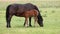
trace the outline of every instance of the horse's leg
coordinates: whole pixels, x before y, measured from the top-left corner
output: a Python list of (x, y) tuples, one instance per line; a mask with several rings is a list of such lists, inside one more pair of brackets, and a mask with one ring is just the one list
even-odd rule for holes
[(28, 27), (28, 19), (29, 18), (25, 17), (25, 27)]
[(24, 21), (24, 27), (26, 23)]
[(29, 17), (29, 26), (32, 27), (31, 22), (31, 17)]
[(37, 22), (37, 17), (34, 17), (34, 26), (36, 26)]
[(7, 20), (7, 28), (10, 28), (11, 27), (10, 23), (12, 16), (13, 15), (9, 15), (9, 16)]
[[(31, 17), (29, 17), (29, 26), (32, 27), (31, 22)], [(26, 23), (24, 21), (24, 27)]]

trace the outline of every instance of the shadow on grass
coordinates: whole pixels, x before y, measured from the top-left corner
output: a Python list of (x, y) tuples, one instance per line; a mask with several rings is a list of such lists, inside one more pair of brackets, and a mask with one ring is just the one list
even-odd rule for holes
[(33, 27), (28, 26), (28, 27), (23, 26), (19, 25), (21, 26), (15, 26), (12, 28), (40, 28), (40, 26), (31, 26)]

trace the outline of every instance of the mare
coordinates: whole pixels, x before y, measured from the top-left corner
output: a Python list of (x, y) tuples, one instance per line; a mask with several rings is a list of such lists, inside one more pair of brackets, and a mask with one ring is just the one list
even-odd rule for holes
[[(40, 26), (43, 27), (43, 19), (42, 16), (41, 16), (40, 11), (38, 10), (37, 6), (30, 3), (26, 3), (26, 4), (11, 4), (7, 6), (7, 8), (6, 8), (6, 22), (7, 22), (7, 28), (10, 28), (12, 26), (10, 25), (11, 19), (13, 15), (18, 16), (18, 17), (25, 17), (24, 27), (26, 23), (27, 24), (28, 23), (27, 18), (26, 19), (25, 12), (27, 15), (30, 15), (29, 13), (33, 13), (33, 14), (31, 14), (31, 16), (28, 16), (29, 17), (29, 26), (33, 26), (31, 25), (31, 18), (33, 15), (35, 17), (37, 16), (37, 18), (38, 19), (37, 21)], [(36, 12), (36, 14), (38, 13), (38, 15), (35, 16), (35, 14), (34, 14)], [(27, 13), (28, 13), (28, 14)]]

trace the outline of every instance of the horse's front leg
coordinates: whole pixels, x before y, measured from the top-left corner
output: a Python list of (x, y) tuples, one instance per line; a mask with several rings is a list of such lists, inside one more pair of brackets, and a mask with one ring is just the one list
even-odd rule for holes
[(38, 21), (37, 17), (34, 17), (34, 27), (38, 26), (37, 25), (37, 19)]
[(25, 17), (25, 27), (26, 27), (30, 26), (28, 24), (28, 19), (29, 18)]
[(29, 17), (29, 26), (32, 27), (31, 22), (31, 18), (33, 17)]

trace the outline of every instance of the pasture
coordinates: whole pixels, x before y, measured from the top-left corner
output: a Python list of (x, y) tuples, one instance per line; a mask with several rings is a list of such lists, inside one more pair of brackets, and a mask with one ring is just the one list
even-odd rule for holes
[[(40, 2), (35, 3), (33, 2), (30, 3), (36, 4), (41, 12), (41, 14), (43, 17), (44, 23), (44, 27), (41, 27), (37, 25), (37, 27), (34, 27), (34, 23), (33, 17), (32, 20), (32, 24), (33, 26), (31, 27), (26, 28), (23, 26), (24, 22), (24, 18), (23, 17), (19, 17), (13, 16), (12, 20), (11, 21), (11, 26), (13, 27), (9, 28), (6, 28), (6, 26), (5, 13), (6, 11), (5, 10), (7, 6), (8, 5), (12, 3), (13, 2), (9, 3), (11, 2), (0, 2), (0, 34), (60, 34), (60, 8), (42, 8), (38, 7), (41, 5), (37, 4)], [(19, 3), (26, 3), (24, 2), (16, 2)]]

